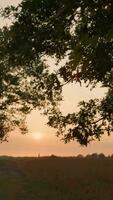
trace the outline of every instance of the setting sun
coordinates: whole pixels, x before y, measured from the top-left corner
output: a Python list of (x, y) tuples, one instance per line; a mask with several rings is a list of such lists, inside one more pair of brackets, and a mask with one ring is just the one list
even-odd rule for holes
[(38, 132), (35, 132), (31, 133), (31, 137), (34, 139), (39, 140), (43, 138), (43, 134), (42, 133), (37, 131)]

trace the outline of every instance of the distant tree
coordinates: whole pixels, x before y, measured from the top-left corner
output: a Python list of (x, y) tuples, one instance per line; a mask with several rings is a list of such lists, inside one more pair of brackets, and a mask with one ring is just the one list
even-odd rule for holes
[(53, 154), (51, 154), (50, 158), (57, 158), (57, 156)]
[[(0, 31), (0, 138), (2, 141), (7, 139), (8, 133), (16, 127), (20, 127), (23, 133), (27, 131), (24, 123), (26, 115), (31, 112), (31, 110), (37, 107), (44, 110), (44, 114), (48, 115), (48, 125), (49, 125), (57, 129), (57, 135), (62, 137), (65, 142), (68, 142), (75, 139), (82, 145), (86, 145), (91, 141), (96, 139), (100, 140), (101, 136), (105, 133), (110, 134), (113, 130), (113, 1), (109, 0), (86, 0), (53, 0), (23, 0), (19, 6), (15, 7), (12, 6), (7, 8), (3, 11), (1, 11), (1, 16), (7, 17), (12, 19), (13, 23), (7, 27), (3, 27)], [(64, 86), (70, 83), (78, 83), (82, 86), (83, 81), (88, 86), (93, 88), (99, 83), (108, 89), (108, 91), (103, 99), (92, 99), (88, 102), (83, 101), (79, 103), (79, 112), (70, 113), (65, 116), (64, 117), (59, 108), (59, 104), (62, 99), (62, 90)], [(66, 64), (57, 68), (57, 70), (52, 70), (52, 66), (49, 66), (45, 60), (48, 56), (57, 60), (57, 64), (65, 57), (67, 60)]]
[(100, 159), (103, 159), (107, 157), (102, 153), (101, 153), (98, 155)]
[(89, 154), (87, 154), (85, 158), (89, 159), (90, 157), (91, 159), (91, 155)]
[(40, 152), (38, 155), (38, 158), (40, 158)]
[(97, 159), (98, 157), (99, 159), (99, 155), (97, 153), (93, 153), (92, 155), (91, 153), (91, 158)]
[(80, 154), (76, 156), (78, 157), (76, 158), (83, 158), (84, 156)]
[(112, 153), (110, 157), (113, 158), (113, 154)]

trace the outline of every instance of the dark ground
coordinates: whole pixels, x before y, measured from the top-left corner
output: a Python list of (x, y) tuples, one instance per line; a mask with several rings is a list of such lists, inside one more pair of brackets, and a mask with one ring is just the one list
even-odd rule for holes
[(56, 158), (52, 157), (48, 158), (47, 157), (43, 158), (0, 158), (0, 200), (113, 200), (113, 158), (94, 159), (92, 158)]

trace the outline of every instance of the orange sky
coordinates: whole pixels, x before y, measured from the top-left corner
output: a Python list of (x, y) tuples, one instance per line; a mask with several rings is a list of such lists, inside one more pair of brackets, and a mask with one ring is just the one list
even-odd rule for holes
[[(73, 156), (79, 154), (84, 154), (84, 155), (95, 152), (100, 153), (102, 152), (107, 155), (113, 153), (113, 136), (107, 137), (109, 136), (104, 136), (101, 141), (102, 142), (94, 142), (90, 144), (86, 149), (86, 147), (82, 147), (76, 142), (72, 142), (68, 144), (64, 144), (60, 139), (55, 136), (55, 130), (47, 126), (46, 125), (46, 119), (42, 116), (40, 115), (38, 111), (34, 110), (27, 118), (27, 122), (29, 130), (29, 133), (25, 135), (21, 135), (18, 130), (15, 130), (15, 132), (11, 133), (9, 138), (9, 142), (0, 144), (0, 155), (26, 156), (37, 156), (40, 152), (40, 155), (50, 155), (52, 154), (66, 156)], [(93, 98), (97, 97), (101, 97), (105, 94), (105, 90), (101, 88), (96, 89), (91, 92), (90, 92), (88, 88), (87, 89), (84, 87), (80, 87), (79, 84), (76, 85), (72, 84), (67, 87), (65, 87), (63, 92), (64, 96), (64, 100), (61, 106), (62, 109), (64, 113), (71, 112), (72, 112), (77, 109), (77, 102), (83, 100), (87, 100), (93, 97)], [(3, 6), (12, 4), (16, 4), (22, 0), (0, 0), (0, 6), (4, 7)], [(1, 20), (0, 22), (1, 26), (3, 23)], [(51, 61), (48, 62), (51, 64)]]

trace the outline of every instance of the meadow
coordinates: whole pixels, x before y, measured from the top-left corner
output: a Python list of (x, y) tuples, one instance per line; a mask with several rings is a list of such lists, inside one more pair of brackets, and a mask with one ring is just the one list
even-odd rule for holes
[(96, 159), (92, 158), (70, 158), (48, 157), (42, 157), (38, 158), (0, 158), (0, 200), (113, 200), (113, 158), (100, 158)]

